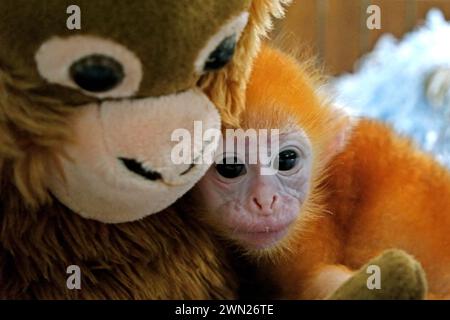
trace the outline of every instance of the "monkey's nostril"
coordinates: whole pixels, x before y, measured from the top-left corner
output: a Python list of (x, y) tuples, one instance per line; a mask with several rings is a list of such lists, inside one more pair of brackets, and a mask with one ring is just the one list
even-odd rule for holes
[(253, 198), (253, 202), (256, 206), (258, 209), (262, 210), (262, 205), (259, 203), (257, 198)]
[(274, 206), (278, 199), (278, 198), (275, 194), (272, 199), (272, 201), (270, 205), (270, 209), (273, 209)]

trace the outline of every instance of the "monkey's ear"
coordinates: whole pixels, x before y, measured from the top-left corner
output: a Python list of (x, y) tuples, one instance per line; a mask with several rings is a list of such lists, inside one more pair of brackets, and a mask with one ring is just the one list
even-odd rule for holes
[(344, 150), (347, 144), (352, 132), (354, 126), (355, 120), (352, 116), (347, 113), (344, 109), (339, 106), (329, 106), (333, 109), (332, 113), (331, 126), (334, 130), (330, 130), (331, 134), (324, 152), (325, 156), (325, 163), (327, 163), (335, 156)]

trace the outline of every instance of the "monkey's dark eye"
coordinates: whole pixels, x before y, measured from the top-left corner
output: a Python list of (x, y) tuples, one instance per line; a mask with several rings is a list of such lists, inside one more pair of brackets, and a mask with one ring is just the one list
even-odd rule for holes
[(224, 158), (220, 164), (216, 164), (216, 171), (223, 177), (229, 179), (233, 179), (246, 174), (247, 173), (245, 165), (241, 163), (238, 163), (238, 159), (236, 157), (232, 158)]
[(237, 39), (236, 35), (232, 35), (232, 36), (225, 38), (219, 45), (210, 55), (207, 60), (204, 67), (204, 71), (213, 71), (218, 70), (222, 68), (230, 62), (235, 52), (236, 47)]
[(297, 163), (298, 165), (299, 159), (300, 157), (298, 152), (297, 151), (292, 149), (288, 149), (283, 151), (279, 153), (278, 158), (278, 170), (283, 171), (287, 171), (291, 170), (296, 167)]
[(104, 55), (95, 54), (83, 58), (75, 62), (70, 69), (70, 75), (73, 81), (82, 89), (90, 92), (99, 93), (108, 91), (118, 86), (124, 80), (124, 70), (122, 65), (112, 58)]

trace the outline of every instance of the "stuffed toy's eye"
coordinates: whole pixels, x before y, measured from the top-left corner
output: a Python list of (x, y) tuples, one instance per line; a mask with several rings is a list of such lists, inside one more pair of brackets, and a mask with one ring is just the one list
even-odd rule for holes
[(35, 59), (39, 75), (50, 83), (72, 88), (85, 94), (99, 99), (114, 98), (129, 98), (138, 92), (143, 75), (143, 68), (140, 60), (136, 54), (125, 46), (107, 39), (85, 35), (75, 35), (67, 38), (53, 37), (43, 42), (35, 55)]
[(122, 65), (114, 59), (104, 55), (95, 54), (83, 58), (73, 63), (70, 69), (70, 76), (77, 85), (84, 90), (91, 92), (105, 92), (113, 89), (119, 85), (124, 79), (124, 71)]
[(194, 65), (196, 73), (201, 74), (218, 70), (226, 66), (232, 59), (236, 50), (237, 43), (248, 21), (248, 12), (242, 12), (241, 14), (231, 19), (224, 25), (213, 35), (211, 37), (200, 51)]
[(233, 179), (246, 174), (247, 172), (246, 168), (244, 164), (240, 163), (236, 157), (230, 157), (228, 158), (224, 158), (220, 164), (217, 164), (215, 168), (218, 174), (223, 177), (227, 179)]
[(236, 48), (237, 40), (236, 35), (232, 35), (224, 39), (219, 45), (211, 54), (208, 58), (206, 62), (204, 67), (204, 71), (213, 71), (218, 70), (222, 68), (230, 62), (234, 54)]

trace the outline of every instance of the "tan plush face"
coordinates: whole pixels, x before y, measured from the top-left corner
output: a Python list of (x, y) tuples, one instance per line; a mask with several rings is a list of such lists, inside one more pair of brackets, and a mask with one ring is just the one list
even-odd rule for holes
[[(218, 1), (214, 0), (136, 0), (132, 1), (94, 0), (76, 1), (81, 9), (81, 31), (71, 31), (66, 28), (66, 9), (72, 1), (54, 0), (31, 0), (18, 7), (17, 1), (1, 0), (0, 9), (4, 16), (0, 23), (0, 71), (8, 76), (9, 83), (4, 85), (29, 103), (20, 115), (33, 118), (32, 109), (48, 115), (49, 126), (67, 124), (67, 128), (57, 128), (70, 131), (70, 141), (62, 140), (57, 152), (48, 163), (46, 184), (52, 194), (71, 209), (85, 217), (111, 223), (132, 221), (163, 210), (191, 188), (207, 170), (207, 165), (175, 165), (170, 157), (174, 146), (170, 136), (177, 129), (183, 128), (193, 133), (195, 121), (201, 121), (204, 130), (220, 127), (220, 117), (215, 107), (195, 85), (202, 75), (216, 71), (227, 64), (232, 57), (236, 43), (247, 22), (249, 1), (237, 0)], [(1, 113), (8, 114), (13, 105), (0, 105)], [(70, 114), (70, 121), (61, 119), (65, 113)], [(52, 101), (52, 108), (46, 106), (46, 101)]]

